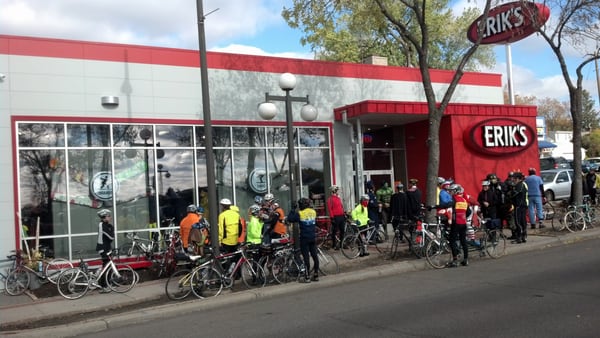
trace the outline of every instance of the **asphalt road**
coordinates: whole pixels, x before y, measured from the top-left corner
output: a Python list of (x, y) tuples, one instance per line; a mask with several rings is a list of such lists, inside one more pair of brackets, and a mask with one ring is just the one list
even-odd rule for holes
[(508, 256), (498, 260), (486, 259), (474, 261), (470, 266), (452, 269), (419, 271), (325, 288), (315, 288), (309, 283), (301, 292), (234, 305), (205, 312), (181, 313), (175, 317), (118, 328), (84, 336), (89, 337), (141, 336), (166, 337), (360, 337), (598, 337), (597, 324), (600, 319), (600, 240), (595, 239), (558, 247)]

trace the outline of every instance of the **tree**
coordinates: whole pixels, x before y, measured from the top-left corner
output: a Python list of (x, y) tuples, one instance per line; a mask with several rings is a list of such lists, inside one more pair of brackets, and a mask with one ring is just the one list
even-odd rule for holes
[(600, 122), (599, 118), (598, 113), (594, 108), (594, 101), (591, 97), (590, 93), (584, 89), (582, 92), (582, 126), (583, 130), (591, 130), (596, 129), (600, 126)]
[[(306, 35), (300, 39), (302, 44), (310, 46), (317, 59), (342, 62), (351, 62), (360, 63), (367, 57), (374, 55), (387, 57), (390, 65), (417, 67), (419, 60), (413, 44), (397, 31), (393, 23), (385, 17), (376, 1), (364, 1), (352, 0), (348, 1), (326, 0), (294, 0), (292, 8), (284, 8), (282, 15), (290, 27), (301, 29)], [(428, 61), (431, 68), (444, 69), (456, 69), (465, 50), (471, 46), (465, 33), (469, 24), (480, 15), (478, 8), (470, 8), (456, 18), (448, 6), (449, 0), (434, 0), (426, 3), (423, 10), (426, 17), (429, 41)], [(402, 1), (397, 4), (393, 1), (382, 1), (389, 9), (403, 19), (410, 34), (417, 36), (420, 35), (419, 23), (415, 20), (410, 8), (402, 3), (410, 4), (415, 1)], [(484, 67), (489, 68), (495, 65), (495, 57), (492, 47), (485, 46), (478, 49), (463, 69), (473, 71)]]
[[(575, 150), (582, 148), (582, 128), (584, 119), (583, 112), (583, 68), (590, 63), (600, 57), (597, 52), (591, 53), (593, 41), (600, 41), (600, 0), (546, 0), (544, 4), (549, 7), (553, 17), (545, 26), (538, 25), (534, 28), (548, 44), (558, 60), (562, 74), (569, 92), (570, 110), (573, 126), (573, 140), (574, 168), (575, 172), (581, 172), (581, 152)], [(569, 68), (565, 60), (566, 47), (572, 47), (576, 50), (582, 51), (582, 62), (575, 68), (576, 76), (575, 82), (571, 77)], [(582, 188), (581, 175), (574, 175), (574, 201), (579, 205), (582, 201)]]
[(572, 131), (573, 126), (569, 110), (569, 106), (568, 102), (561, 102), (555, 98), (548, 97), (537, 100), (538, 110), (538, 116), (545, 116), (546, 126), (547, 130), (554, 131)]
[(586, 150), (586, 155), (589, 159), (589, 157), (600, 157), (600, 129), (598, 130), (593, 130), (588, 134), (582, 137), (582, 145)]
[[(473, 43), (467, 42), (464, 32), (458, 34), (453, 30), (447, 28), (453, 26), (449, 21), (454, 20), (451, 11), (446, 8), (448, 4), (447, 0), (418, 1), (410, 0), (337, 1), (317, 0), (295, 0), (291, 10), (285, 9), (283, 14), (291, 27), (297, 27), (302, 24), (305, 32), (314, 34), (306, 36), (306, 41), (321, 48), (321, 54), (325, 54), (330, 46), (327, 39), (328, 35), (340, 36), (335, 27), (340, 27), (340, 31), (352, 35), (355, 24), (364, 26), (363, 31), (380, 33), (379, 38), (388, 39), (391, 47), (400, 49), (405, 61), (410, 65), (418, 65), (428, 108), (429, 129), (427, 142), (428, 154), (426, 204), (433, 205), (436, 201), (436, 179), (438, 175), (440, 150), (439, 133), (442, 116), (467, 66), (475, 55), (480, 45), (485, 20), (481, 20), (478, 26), (478, 39)], [(438, 98), (432, 84), (431, 75), (431, 68), (445, 68), (454, 70), (454, 75), (442, 97)], [(486, 0), (483, 14), (486, 18), (491, 6), (491, 0)], [(452, 32), (449, 36), (446, 31)]]

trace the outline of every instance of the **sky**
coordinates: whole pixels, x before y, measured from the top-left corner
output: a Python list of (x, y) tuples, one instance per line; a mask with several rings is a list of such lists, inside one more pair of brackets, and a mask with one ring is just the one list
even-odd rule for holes
[[(79, 40), (191, 49), (198, 50), (198, 37), (196, 0), (0, 0), (0, 34)], [(288, 27), (281, 15), (282, 8), (291, 6), (292, 0), (204, 0), (206, 46), (208, 50), (235, 53), (312, 59), (310, 47), (301, 45), (302, 32)], [(568, 92), (556, 58), (541, 38), (533, 35), (511, 45), (514, 91), (515, 95), (557, 98), (560, 102), (568, 100)], [(584, 70), (584, 88), (588, 90), (598, 106), (598, 92), (594, 64), (590, 63)], [(502, 74), (503, 82), (507, 81), (506, 46), (496, 46), (496, 67), (484, 71)], [(575, 68), (583, 59), (582, 54), (574, 50), (564, 49), (571, 76), (575, 76)], [(458, 14), (465, 6), (482, 5), (484, 1), (462, 0), (452, 0), (453, 8)], [(592, 51), (598, 46), (592, 46)]]

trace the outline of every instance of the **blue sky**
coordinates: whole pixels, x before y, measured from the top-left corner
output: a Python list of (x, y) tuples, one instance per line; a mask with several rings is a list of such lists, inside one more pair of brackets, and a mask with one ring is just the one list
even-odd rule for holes
[[(58, 38), (192, 49), (198, 49), (196, 10), (196, 0), (53, 0), (49, 1), (35, 0), (0, 0), (0, 34)], [(219, 9), (206, 17), (205, 26), (208, 50), (249, 54), (304, 58), (311, 58), (310, 47), (300, 45), (301, 32), (290, 29), (281, 17), (282, 7), (291, 5), (291, 0), (204, 0), (204, 13)], [(532, 95), (539, 98), (550, 97), (568, 101), (567, 91), (556, 58), (540, 37), (532, 36), (511, 45), (513, 64), (513, 77), (515, 93), (519, 95)], [(591, 93), (594, 100), (598, 101), (598, 90), (596, 86), (596, 75), (593, 63), (584, 68), (584, 87)], [(502, 74), (506, 83), (505, 46), (496, 46), (497, 65), (486, 71)], [(574, 50), (566, 49), (571, 76), (575, 76), (575, 67), (582, 61), (582, 54)], [(459, 11), (466, 6), (483, 5), (483, 1), (453, 0), (453, 8)], [(590, 46), (592, 51), (598, 47)]]

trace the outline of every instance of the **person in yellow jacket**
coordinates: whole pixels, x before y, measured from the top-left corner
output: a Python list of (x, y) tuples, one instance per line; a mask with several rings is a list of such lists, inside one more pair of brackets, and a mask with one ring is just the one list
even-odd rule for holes
[(240, 217), (239, 213), (231, 209), (232, 204), (230, 200), (224, 197), (220, 202), (222, 210), (218, 217), (219, 243), (223, 252), (231, 253), (236, 251), (238, 242), (240, 222)]
[[(369, 195), (363, 195), (360, 199), (360, 203), (352, 210), (351, 215), (352, 219), (357, 225), (360, 228), (368, 226), (369, 222), (368, 211)], [(366, 244), (361, 250), (360, 257), (367, 256), (369, 255)], [(365, 242), (364, 233), (360, 234)]]

